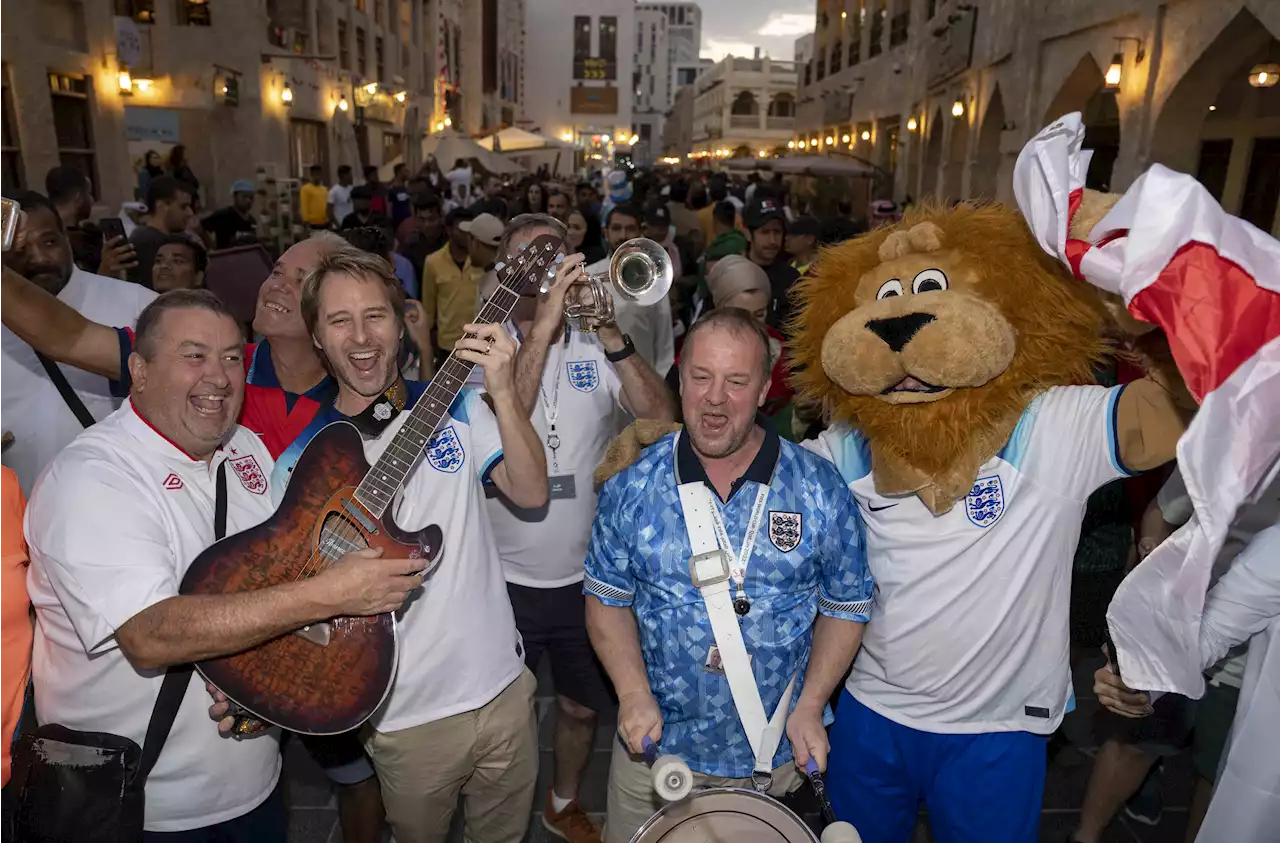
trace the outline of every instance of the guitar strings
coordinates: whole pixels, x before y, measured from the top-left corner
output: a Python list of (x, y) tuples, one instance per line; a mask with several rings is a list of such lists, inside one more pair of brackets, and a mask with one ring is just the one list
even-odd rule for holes
[[(314, 576), (347, 553), (368, 547), (363, 534), (349, 519), (339, 513), (328, 513), (335, 516), (340, 526), (329, 529), (326, 535), (326, 525), (322, 524), (317, 545), (293, 579), (294, 583), (305, 577)], [(546, 267), (539, 265), (536, 257), (519, 269), (516, 275), (520, 282), (514, 286), (516, 290), (522, 289), (528, 281), (531, 273), (541, 273)], [(482, 318), (485, 311), (493, 301), (492, 296), (477, 316)], [(331, 556), (332, 545), (340, 543), (337, 557)], [(456, 359), (452, 352), (440, 371)], [(518, 293), (508, 289), (504, 283), (500, 288), (518, 297)], [(475, 338), (477, 334), (467, 333), (466, 338)], [(559, 253), (559, 244), (552, 253)], [(508, 314), (515, 303), (506, 309)]]

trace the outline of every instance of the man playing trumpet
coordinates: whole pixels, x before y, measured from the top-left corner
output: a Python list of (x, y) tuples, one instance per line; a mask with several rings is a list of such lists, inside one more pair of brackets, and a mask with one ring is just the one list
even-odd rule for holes
[[(600, 843), (600, 834), (578, 804), (578, 788), (592, 751), (598, 711), (613, 705), (613, 692), (587, 638), (582, 584), (587, 546), (597, 502), (592, 473), (621, 426), (620, 415), (671, 422), (675, 417), (674, 399), (663, 381), (614, 321), (607, 306), (584, 318), (566, 324), (566, 302), (572, 302), (576, 312), (592, 303), (581, 254), (568, 255), (546, 293), (527, 292), (515, 307), (506, 328), (520, 345), (516, 362), (515, 387), (544, 446), (550, 484), (548, 504), (536, 509), (522, 509), (500, 494), (489, 497), (488, 509), (528, 667), (533, 671), (545, 652), (549, 655), (557, 694), (554, 775), (542, 807), (543, 822), (552, 832), (572, 843)], [(508, 253), (543, 234), (566, 235), (562, 224), (547, 215), (531, 214), (514, 218), (504, 234), (499, 254)], [(488, 277), (483, 294), (492, 293), (494, 278)], [(598, 293), (608, 300), (610, 281)]]

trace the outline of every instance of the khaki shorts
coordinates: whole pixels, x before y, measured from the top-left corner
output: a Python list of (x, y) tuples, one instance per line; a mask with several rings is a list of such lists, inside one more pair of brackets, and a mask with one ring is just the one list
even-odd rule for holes
[(380, 782), (388, 822), (398, 843), (444, 843), (461, 794), (465, 813), (465, 839), (471, 843), (521, 843), (531, 815), (538, 764), (537, 742), (533, 700), (537, 682), (527, 669), (489, 703), (478, 709), (396, 732), (373, 732), (365, 743)]
[[(607, 800), (607, 814), (604, 832), (604, 843), (628, 843), (640, 827), (666, 804), (653, 791), (651, 769), (640, 757), (633, 757), (616, 739), (611, 760)], [(773, 771), (772, 785), (768, 793), (776, 798), (789, 794), (801, 785), (802, 779), (794, 763), (789, 762)], [(751, 778), (734, 779), (704, 775), (694, 772), (694, 788), (719, 787), (731, 787), (754, 790)]]

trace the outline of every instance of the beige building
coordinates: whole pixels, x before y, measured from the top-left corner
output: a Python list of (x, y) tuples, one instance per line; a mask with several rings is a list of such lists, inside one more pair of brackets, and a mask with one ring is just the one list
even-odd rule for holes
[(662, 152), (664, 157), (678, 157), (686, 155), (693, 147), (693, 125), (696, 90), (695, 86), (691, 84), (680, 87), (675, 93), (671, 107), (666, 113), (663, 125)]
[(310, 164), (320, 163), (331, 181), (339, 165), (385, 164), (398, 159), (419, 164), (421, 134), (448, 118), (454, 127), (477, 133), (517, 121), (522, 87), (522, 0), (52, 0), (3, 0), (4, 190), (43, 189), (44, 173), (59, 163), (77, 164), (92, 177), (99, 202), (112, 209), (134, 197), (138, 167), (148, 149), (165, 154), (177, 143), (183, 144), (207, 206), (226, 205), (231, 182), (264, 170), (278, 177), (303, 175)]
[(795, 63), (760, 56), (758, 47), (754, 58), (726, 57), (697, 78), (693, 109), (692, 149), (680, 149), (672, 154), (688, 154), (698, 159), (737, 156), (765, 156), (780, 151), (793, 136), (797, 74)]
[(888, 172), (878, 191), (898, 199), (936, 196), (946, 200), (986, 196), (1012, 201), (1011, 171), (1019, 149), (1042, 127), (1065, 112), (1083, 111), (1088, 129), (1086, 145), (1096, 150), (1088, 178), (1091, 186), (1122, 190), (1153, 162), (1198, 176), (1229, 211), (1280, 234), (1280, 87), (1271, 87), (1280, 71), (1280, 3), (1275, 0), (1058, 0), (817, 0), (815, 57), (801, 72), (795, 147), (855, 155)]

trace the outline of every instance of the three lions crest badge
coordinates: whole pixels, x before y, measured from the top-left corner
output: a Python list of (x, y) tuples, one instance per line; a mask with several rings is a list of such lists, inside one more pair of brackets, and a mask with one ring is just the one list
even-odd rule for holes
[(566, 367), (570, 383), (573, 388), (581, 392), (593, 392), (599, 384), (599, 375), (596, 361), (592, 360), (586, 361), (570, 361), (566, 363)]
[(454, 429), (450, 426), (439, 431), (428, 441), (426, 449), (427, 462), (435, 469), (447, 473), (456, 473), (461, 467), (465, 459), (465, 451)]
[(769, 537), (774, 546), (780, 551), (786, 553), (792, 551), (799, 545), (802, 535), (802, 517), (800, 513), (775, 511), (769, 511)]

